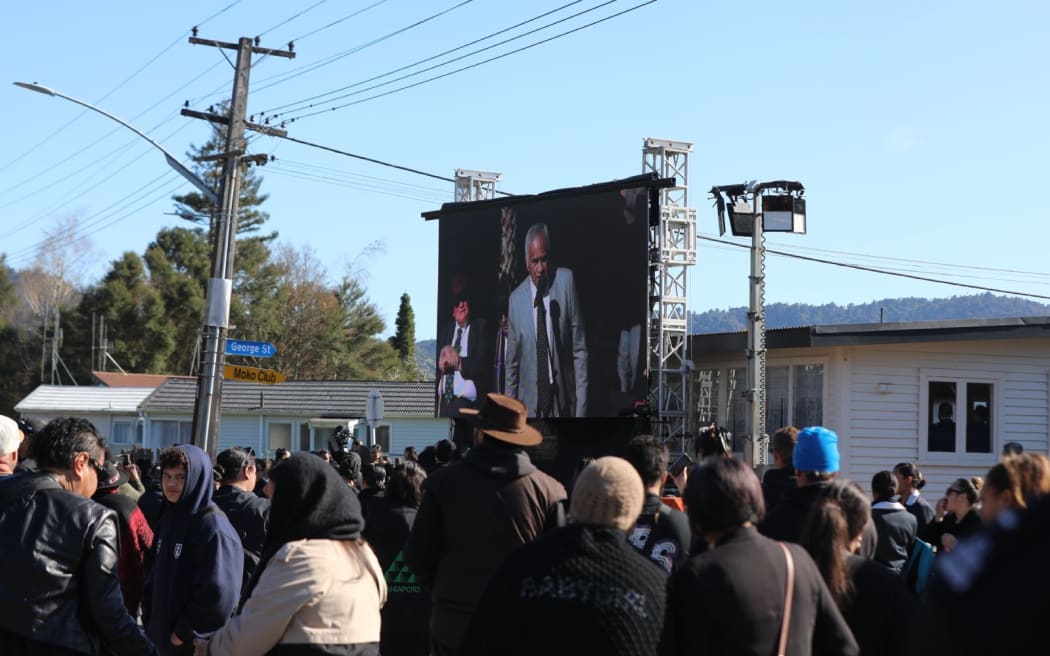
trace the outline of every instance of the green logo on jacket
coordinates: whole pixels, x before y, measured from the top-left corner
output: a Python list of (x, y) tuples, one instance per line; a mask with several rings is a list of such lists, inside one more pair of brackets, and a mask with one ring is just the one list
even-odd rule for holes
[(422, 592), (421, 586), (417, 583), (415, 575), (408, 566), (404, 559), (404, 555), (403, 550), (399, 552), (394, 560), (385, 572), (385, 577), (388, 588), (388, 593), (418, 593)]

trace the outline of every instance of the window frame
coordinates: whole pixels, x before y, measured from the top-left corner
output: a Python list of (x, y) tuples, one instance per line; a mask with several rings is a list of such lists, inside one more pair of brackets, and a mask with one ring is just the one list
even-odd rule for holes
[[(794, 425), (796, 397), (795, 368), (802, 366), (820, 366), (822, 371), (821, 392), (821, 421), (826, 421), (829, 404), (829, 360), (828, 356), (812, 357), (797, 356), (772, 360), (767, 359), (766, 365), (768, 378), (768, 370), (773, 367), (788, 367), (787, 383), (788, 415), (789, 425)], [(697, 371), (718, 371), (718, 393), (715, 401), (717, 405), (715, 415), (720, 426), (728, 427), (731, 422), (732, 400), (729, 381), (731, 370), (744, 369), (745, 383), (747, 364), (731, 363), (724, 363), (707, 366), (701, 364), (696, 367)], [(768, 424), (768, 404), (769, 400), (767, 383), (767, 422)], [(693, 404), (692, 411), (698, 413), (700, 409)], [(694, 384), (699, 384), (698, 375), (694, 379)]]
[[(919, 407), (917, 433), (919, 459), (923, 464), (938, 465), (988, 466), (989, 457), (995, 458), (1003, 442), (1003, 377), (994, 374), (945, 369), (919, 368)], [(954, 452), (928, 451), (929, 440), (930, 404), (929, 387), (931, 382), (955, 383), (956, 388), (955, 407), (956, 428), (955, 443), (956, 447)], [(959, 408), (966, 408), (966, 384), (991, 384), (992, 416), (989, 426), (990, 432), (990, 451), (981, 453), (966, 452), (966, 421), (959, 421)]]
[[(124, 447), (129, 446), (140, 447), (142, 442), (139, 429), (139, 419), (132, 417), (111, 418), (109, 437), (108, 441), (114, 445)], [(115, 430), (118, 425), (129, 427), (128, 431), (129, 441), (117, 441), (116, 436), (117, 431)]]
[[(265, 420), (265, 446), (268, 457), (275, 457), (277, 448), (288, 448), (290, 453), (299, 451), (294, 447), (298, 446), (298, 422), (290, 419), (276, 418)], [(271, 427), (276, 425), (285, 425), (289, 426), (289, 443), (287, 447), (271, 447)]]

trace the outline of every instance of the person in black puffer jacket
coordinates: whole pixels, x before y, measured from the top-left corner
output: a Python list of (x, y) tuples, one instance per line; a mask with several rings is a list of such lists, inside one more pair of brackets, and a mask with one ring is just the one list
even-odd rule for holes
[(626, 540), (626, 533), (640, 513), (645, 493), (640, 476), (631, 464), (617, 457), (602, 457), (589, 464), (578, 477), (571, 496), (570, 509), (571, 524), (544, 535), (514, 552), (497, 571), (481, 598), (463, 644), (463, 656), (499, 653), (511, 656), (603, 654), (608, 655), (656, 655), (663, 627), (666, 604), (666, 575), (657, 564), (636, 551)]

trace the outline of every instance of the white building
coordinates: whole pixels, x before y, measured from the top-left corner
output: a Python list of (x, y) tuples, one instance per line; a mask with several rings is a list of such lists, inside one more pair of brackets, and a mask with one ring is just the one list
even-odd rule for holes
[[(1020, 442), (1026, 450), (1050, 454), (1050, 317), (1028, 318), (818, 326), (770, 330), (767, 334), (767, 433), (786, 425), (825, 425), (839, 434), (843, 474), (867, 488), (874, 473), (904, 461), (916, 462), (928, 480), (928, 496), (939, 497), (954, 477), (984, 475), (997, 460), (1005, 442)], [(694, 427), (716, 422), (739, 434), (745, 433), (746, 401), (739, 393), (745, 388), (745, 333), (694, 335), (689, 346), (696, 366), (691, 391), (691, 420)], [(954, 417), (955, 424), (940, 421), (941, 406)]]
[[(434, 382), (289, 381), (275, 386), (228, 381), (223, 384), (222, 415), (219, 430), (219, 451), (234, 446), (253, 447), (258, 454), (271, 456), (278, 447), (294, 451), (328, 449), (328, 439), (340, 425), (348, 428), (364, 441), (366, 434), (365, 410), (370, 391), (378, 390), (384, 398), (384, 419), (376, 425), (376, 439), (386, 452), (399, 455), (407, 445), (421, 449), (449, 436), (449, 419), (434, 419)], [(194, 377), (160, 377), (155, 387), (88, 387), (41, 385), (14, 407), (20, 415), (49, 420), (57, 416), (74, 415), (88, 418), (117, 449), (137, 446), (154, 449), (177, 443), (190, 443), (196, 385)]]

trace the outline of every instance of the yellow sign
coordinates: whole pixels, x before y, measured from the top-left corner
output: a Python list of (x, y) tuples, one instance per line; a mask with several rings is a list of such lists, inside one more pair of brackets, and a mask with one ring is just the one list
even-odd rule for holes
[(224, 378), (228, 380), (236, 380), (246, 382), (273, 384), (283, 383), (286, 379), (284, 375), (274, 370), (256, 368), (233, 365), (224, 365)]

